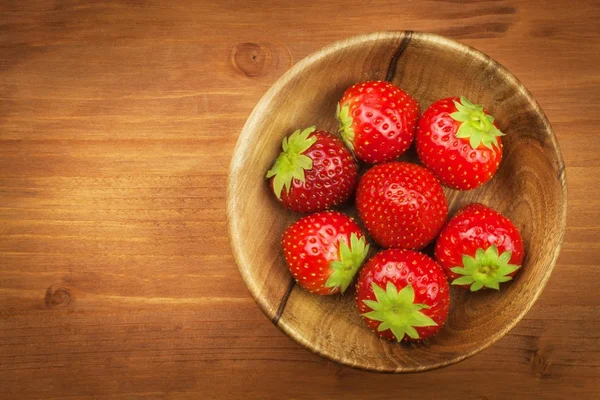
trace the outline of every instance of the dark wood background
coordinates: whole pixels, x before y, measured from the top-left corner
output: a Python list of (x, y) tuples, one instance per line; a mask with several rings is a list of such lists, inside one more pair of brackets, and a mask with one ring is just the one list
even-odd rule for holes
[[(0, 3), (0, 398), (132, 399), (137, 398), (237, 399), (394, 398), (529, 399), (597, 398), (600, 390), (600, 205), (597, 186), (600, 169), (600, 7), (598, 1), (457, 0), (384, 2), (358, 1), (95, 1), (9, 0)], [(555, 129), (565, 159), (569, 198), (567, 231), (558, 264), (542, 296), (523, 321), (498, 343), (469, 360), (444, 369), (413, 375), (380, 375), (345, 368), (305, 351), (276, 329), (253, 302), (238, 273), (228, 242), (225, 209), (225, 188), (230, 157), (240, 131), (252, 108), (272, 83), (293, 64), (332, 41), (366, 32), (403, 29), (437, 32), (478, 48), (509, 68), (536, 97)]]

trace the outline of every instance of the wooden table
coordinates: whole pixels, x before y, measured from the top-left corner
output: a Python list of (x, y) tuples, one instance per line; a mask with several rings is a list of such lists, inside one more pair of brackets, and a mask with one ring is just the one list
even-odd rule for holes
[[(0, 24), (0, 391), (1, 399), (46, 398), (328, 399), (453, 398), (470, 399), (563, 398), (593, 399), (600, 393), (600, 202), (597, 184), (600, 173), (600, 55), (600, 8), (597, 1), (419, 1), (376, 3), (350, 0), (332, 2), (222, 1), (95, 1), (2, 1)], [(569, 198), (567, 231), (559, 261), (541, 298), (521, 323), (499, 342), (477, 356), (451, 367), (417, 375), (381, 375), (345, 368), (309, 353), (277, 330), (255, 305), (240, 277), (229, 248), (225, 210), (225, 189), (230, 155), (247, 116), (268, 87), (295, 62), (333, 41), (372, 30), (419, 29), (444, 34), (482, 50), (510, 69), (534, 94), (554, 126), (566, 163)]]

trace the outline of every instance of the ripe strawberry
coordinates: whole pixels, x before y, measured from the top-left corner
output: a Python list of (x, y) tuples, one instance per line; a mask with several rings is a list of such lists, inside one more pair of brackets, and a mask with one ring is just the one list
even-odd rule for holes
[(399, 88), (389, 82), (377, 81), (370, 81), (356, 84), (347, 89), (337, 107), (337, 117), (339, 121), (339, 130), (345, 142), (359, 160), (372, 164), (394, 160), (407, 150), (412, 142), (420, 108), (418, 102)]
[(448, 212), (447, 203), (442, 187), (434, 176), (426, 169), (417, 165), (404, 162), (392, 162), (376, 165), (367, 171), (360, 179), (356, 195), (356, 204), (359, 215), (371, 237), (382, 247), (397, 247), (411, 249), (420, 249), (434, 239), (444, 223)]
[(430, 258), (416, 251), (397, 249), (389, 249), (378, 253), (366, 263), (359, 275), (356, 287), (356, 299), (359, 310), (368, 326), (380, 336), (390, 340), (405, 341), (423, 340), (433, 335), (443, 326), (449, 311), (449, 286), (441, 267)]
[(502, 157), (503, 149), (502, 139), (503, 133), (498, 130), (493, 117), (488, 114), (481, 105), (474, 105), (464, 97), (441, 99), (431, 105), (424, 113), (418, 124), (416, 139), (416, 148), (420, 159), (425, 166), (432, 171), (442, 184), (451, 188), (461, 190), (473, 189), (482, 185), (491, 179), (497, 170)]
[(290, 136), (283, 139), (282, 146), (283, 150), (266, 176), (270, 179), (270, 185), (278, 200), (282, 202), (284, 206), (296, 212), (307, 213), (321, 211), (343, 203), (353, 194), (357, 182), (358, 165), (351, 154), (340, 139), (324, 131), (316, 131), (314, 126), (303, 130), (297, 130)]
[(325, 295), (343, 292), (347, 289), (356, 273), (362, 264), (369, 251), (365, 236), (358, 225), (349, 217), (339, 212), (327, 211), (306, 216), (293, 223), (283, 234), (282, 245), (285, 258), (289, 269), (298, 284), (313, 293)]
[(498, 212), (482, 204), (472, 203), (461, 209), (443, 228), (437, 241), (435, 249), (435, 258), (444, 269), (453, 284), (476, 291), (484, 287), (499, 290), (499, 283), (511, 280), (522, 264), (524, 257), (524, 250), (523, 243), (520, 233), (510, 220)]

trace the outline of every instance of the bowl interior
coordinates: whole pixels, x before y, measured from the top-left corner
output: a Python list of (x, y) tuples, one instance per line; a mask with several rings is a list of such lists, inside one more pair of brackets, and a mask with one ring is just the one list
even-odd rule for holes
[[(555, 138), (546, 118), (531, 95), (506, 69), (480, 52), (436, 35), (411, 32), (387, 32), (352, 38), (325, 48), (300, 62), (285, 75), (266, 93), (249, 118), (241, 134), (232, 159), (228, 192), (228, 214), (232, 248), (243, 278), (256, 301), (268, 317), (288, 335), (311, 350), (346, 365), (377, 371), (404, 372), (427, 370), (456, 362), (480, 351), (499, 339), (522, 318), (543, 289), (555, 262), (565, 228), (566, 202), (564, 167)], [(386, 79), (401, 87), (419, 101), (423, 110), (439, 98), (464, 95), (474, 102), (484, 104), (506, 134), (503, 161), (496, 176), (481, 188), (466, 192), (445, 189), (451, 214), (463, 205), (476, 201), (493, 207), (511, 219), (523, 234), (526, 253), (523, 268), (513, 281), (504, 285), (499, 292), (489, 290), (471, 294), (452, 288), (450, 315), (443, 329), (425, 344), (402, 345), (380, 339), (369, 330), (358, 315), (353, 291), (341, 296), (314, 296), (297, 286), (285, 266), (280, 247), (281, 234), (290, 223), (299, 217), (280, 206), (269, 192), (264, 176), (279, 152), (281, 139), (295, 129), (312, 125), (336, 133), (335, 106), (345, 89), (356, 82), (373, 79)], [(403, 158), (416, 160), (412, 149)]]

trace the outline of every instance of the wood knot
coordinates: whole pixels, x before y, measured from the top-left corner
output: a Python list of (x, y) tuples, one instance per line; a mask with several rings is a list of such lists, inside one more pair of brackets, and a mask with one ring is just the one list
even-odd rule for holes
[(234, 67), (243, 74), (249, 77), (260, 77), (265, 75), (272, 70), (278, 67), (279, 61), (277, 54), (269, 44), (249, 43), (239, 43), (232, 49), (231, 60)]
[(45, 297), (45, 302), (48, 307), (53, 308), (60, 308), (65, 307), (69, 305), (71, 301), (71, 295), (68, 289), (60, 285), (53, 285), (47, 289)]
[(542, 377), (546, 376), (549, 372), (551, 366), (551, 362), (548, 358), (541, 355), (539, 351), (536, 352), (532, 357), (530, 361), (530, 365), (533, 373), (538, 376)]

